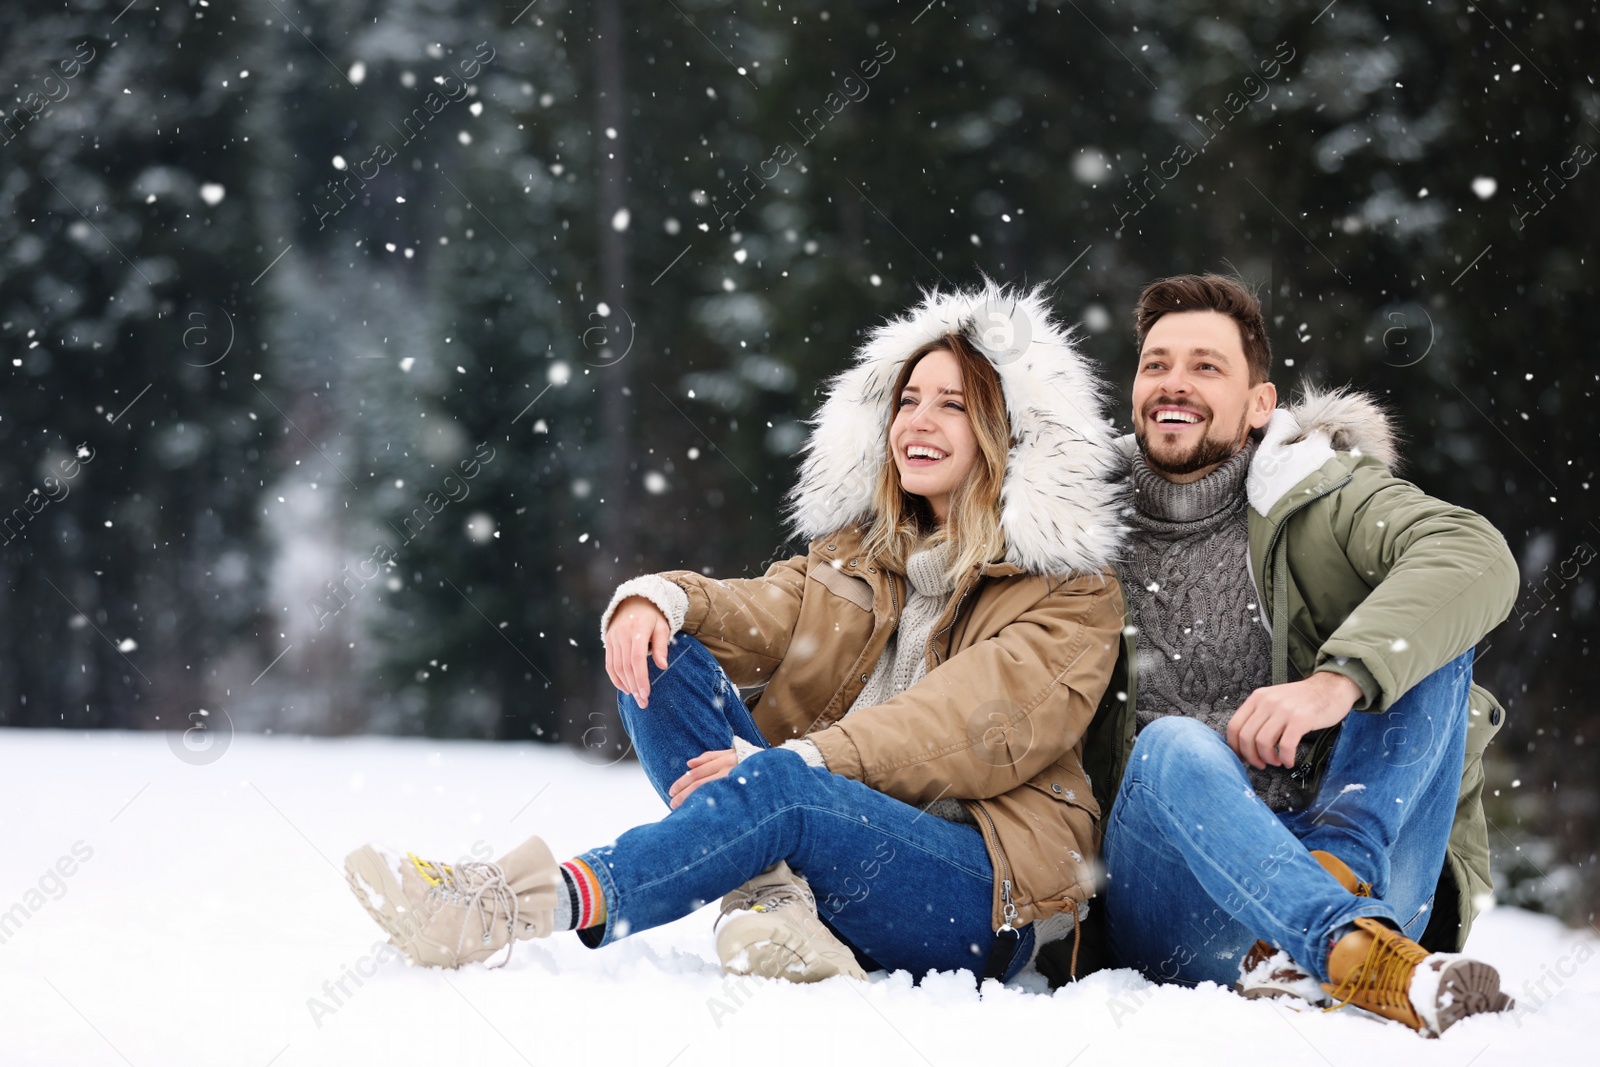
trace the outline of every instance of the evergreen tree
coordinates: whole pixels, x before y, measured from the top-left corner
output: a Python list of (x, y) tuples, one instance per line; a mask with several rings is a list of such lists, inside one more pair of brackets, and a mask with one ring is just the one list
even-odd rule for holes
[[(116, 16), (110, 5), (89, 3), (41, 15), (8, 8), (1, 35), (17, 101), (8, 111), (0, 162), (6, 204), (0, 219), (7, 262), (0, 269), (0, 331), (12, 356), (0, 437), (10, 513), (0, 571), (10, 603), (0, 635), (9, 669), (0, 672), (0, 721), (13, 725), (186, 727), (201, 707), (228, 644), (255, 629), (264, 556), (253, 518), (265, 445), (249, 383), (269, 306), (248, 284), (281, 247), (264, 233), (250, 189), (258, 151), (235, 132), (257, 93), (236, 56), (245, 32), (234, 23), (181, 7)], [(249, 683), (218, 677), (221, 689)]]

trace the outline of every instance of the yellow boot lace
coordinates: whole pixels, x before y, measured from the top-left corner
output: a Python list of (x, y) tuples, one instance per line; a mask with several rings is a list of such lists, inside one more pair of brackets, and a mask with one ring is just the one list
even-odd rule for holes
[(1372, 941), (1363, 960), (1352, 968), (1330, 994), (1336, 1003), (1323, 1011), (1332, 1011), (1351, 1003), (1389, 1018), (1404, 1022), (1416, 1029), (1422, 1029), (1424, 1024), (1410, 998), (1411, 980), (1416, 969), (1429, 954), (1418, 945), (1380, 924), (1358, 921), (1358, 927), (1371, 935)]

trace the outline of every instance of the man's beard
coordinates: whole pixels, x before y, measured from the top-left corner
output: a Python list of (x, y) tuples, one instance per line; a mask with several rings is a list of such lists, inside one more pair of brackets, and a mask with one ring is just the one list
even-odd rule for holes
[(1194, 445), (1187, 454), (1168, 460), (1159, 459), (1152, 454), (1148, 439), (1148, 428), (1151, 424), (1150, 419), (1145, 420), (1146, 430), (1136, 430), (1136, 440), (1141, 454), (1148, 466), (1158, 473), (1171, 476), (1184, 476), (1221, 463), (1231, 458), (1242, 446), (1245, 437), (1248, 413), (1241, 415), (1239, 426), (1231, 440), (1220, 440), (1207, 435)]

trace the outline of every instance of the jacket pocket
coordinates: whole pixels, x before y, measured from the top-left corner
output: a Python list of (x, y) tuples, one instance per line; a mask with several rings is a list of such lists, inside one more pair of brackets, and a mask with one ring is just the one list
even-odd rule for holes
[(830, 565), (811, 566), (808, 571), (808, 577), (815, 580), (840, 598), (866, 611), (871, 612), (873, 603), (873, 590), (866, 580), (849, 576)]
[(1469, 690), (1469, 709), (1467, 753), (1481, 755), (1505, 723), (1506, 715), (1504, 707), (1488, 690), (1473, 682)]
[(1088, 814), (1098, 829), (1101, 810), (1092, 790), (1081, 775), (1075, 775), (1058, 767), (1052, 767), (1024, 784), (1064, 805), (1076, 808)]
[(1045, 773), (1025, 783), (1025, 789), (1051, 798), (1062, 821), (1062, 833), (1040, 832), (1036, 837), (1037, 846), (1045, 850), (1047, 862), (1053, 861), (1049, 853), (1054, 851), (1053, 863), (1074, 883), (1093, 882), (1092, 865), (1100, 850), (1103, 838), (1099, 806), (1090, 788), (1081, 780), (1052, 768)]

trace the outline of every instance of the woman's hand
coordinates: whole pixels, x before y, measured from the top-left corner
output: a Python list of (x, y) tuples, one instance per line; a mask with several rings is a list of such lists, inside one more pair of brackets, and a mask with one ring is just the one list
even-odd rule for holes
[(670, 625), (665, 615), (646, 597), (630, 596), (623, 600), (613, 613), (605, 635), (606, 669), (612, 684), (620, 691), (630, 693), (641, 708), (647, 706), (650, 687), (647, 658), (653, 653), (657, 668), (664, 670), (668, 667), (667, 652), (671, 635)]
[(689, 771), (673, 783), (669, 790), (669, 806), (676, 810), (694, 790), (705, 783), (724, 777), (738, 764), (738, 757), (733, 749), (708, 751), (688, 761)]

